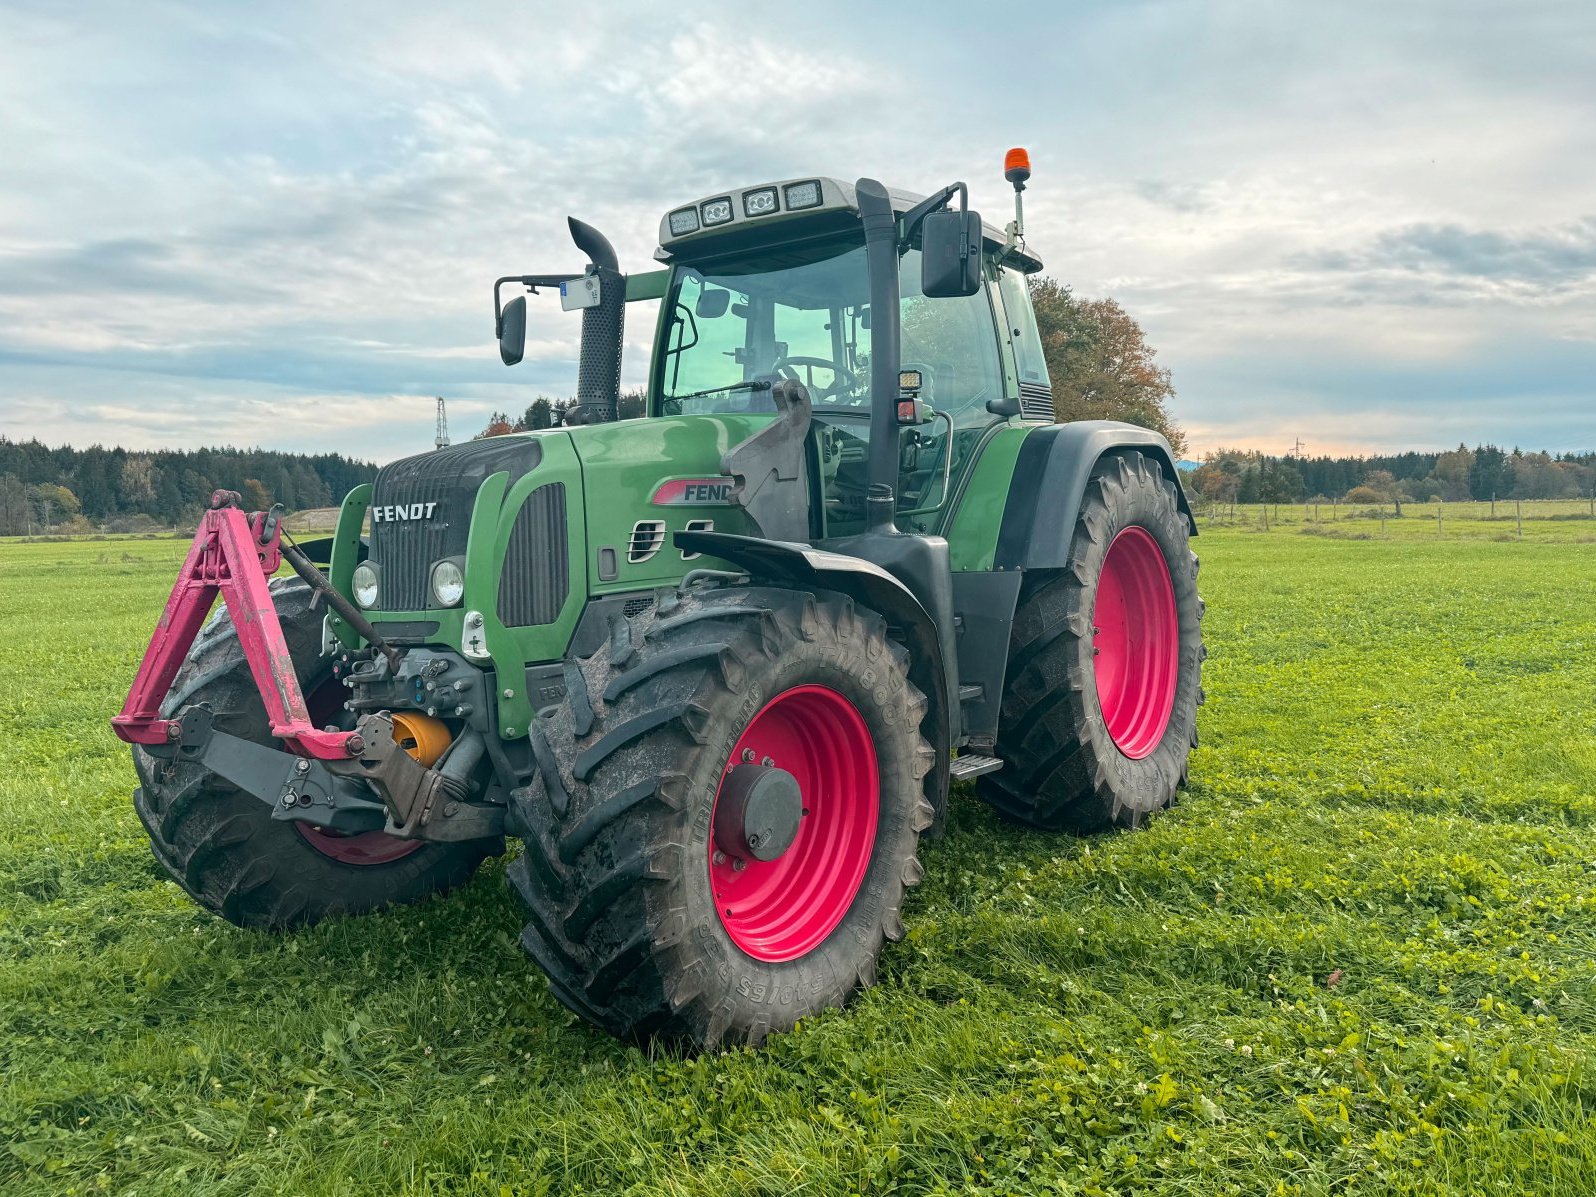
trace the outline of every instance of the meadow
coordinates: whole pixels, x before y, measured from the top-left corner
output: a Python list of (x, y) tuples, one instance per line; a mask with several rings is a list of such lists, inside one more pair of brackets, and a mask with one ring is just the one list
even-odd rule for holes
[(108, 730), (185, 544), (166, 540), (0, 544), (0, 1193), (868, 1194), (1590, 1193), (1596, 1190), (1596, 531), (1579, 503), (1516, 527), (1512, 511), (1435, 513), (1313, 521), (1303, 507), (1202, 525), (1208, 696), (1188, 794), (1143, 832), (1085, 841), (1007, 826), (967, 792), (955, 794), (947, 836), (923, 850), (927, 878), (908, 906), (909, 938), (886, 951), (878, 988), (753, 1050), (689, 1058), (615, 1043), (568, 1016), (514, 942), (519, 919), (495, 861), (464, 891), (424, 905), (278, 938), (237, 930), (202, 913), (158, 872), (132, 810), (129, 756)]

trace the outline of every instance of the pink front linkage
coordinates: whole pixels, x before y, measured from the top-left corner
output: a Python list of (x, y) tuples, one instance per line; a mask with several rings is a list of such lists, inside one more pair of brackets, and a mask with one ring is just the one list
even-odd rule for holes
[(347, 759), (361, 751), (359, 736), (348, 731), (322, 732), (312, 726), (267, 582), (281, 564), (280, 527), (264, 513), (246, 514), (237, 507), (238, 494), (218, 489), (212, 497), (122, 709), (110, 722), (117, 736), (128, 743), (155, 745), (177, 738), (180, 724), (160, 716), (160, 705), (220, 592), (264, 703), (272, 731), (292, 753), (327, 760)]

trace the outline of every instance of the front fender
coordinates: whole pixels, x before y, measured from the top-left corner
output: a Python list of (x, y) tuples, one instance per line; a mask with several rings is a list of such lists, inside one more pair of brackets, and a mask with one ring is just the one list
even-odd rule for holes
[(796, 543), (720, 533), (677, 531), (673, 539), (679, 549), (729, 561), (761, 577), (843, 593), (882, 615), (901, 637), (910, 654), (910, 678), (928, 698), (935, 756), (932, 798), (939, 823), (945, 809), (950, 780), (952, 716), (945, 663), (934, 619), (911, 591), (887, 570), (869, 561)]
[(1016, 461), (1011, 488), (1002, 517), (995, 556), (996, 569), (1056, 569), (1066, 564), (1084, 491), (1094, 466), (1102, 457), (1118, 450), (1132, 449), (1154, 458), (1175, 486), (1179, 505), (1194, 537), (1198, 531), (1167, 439), (1152, 430), (1119, 421), (1081, 421), (1036, 428), (1023, 442)]

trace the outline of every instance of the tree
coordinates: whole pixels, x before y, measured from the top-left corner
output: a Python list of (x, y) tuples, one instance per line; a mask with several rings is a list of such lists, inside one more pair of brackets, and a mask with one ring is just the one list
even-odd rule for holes
[(1073, 295), (1068, 287), (1048, 277), (1031, 280), (1031, 293), (1053, 390), (1055, 416), (1059, 421), (1108, 418), (1125, 420), (1163, 433), (1177, 454), (1185, 452), (1185, 436), (1166, 407), (1174, 392), (1170, 371), (1155, 364), (1156, 351), (1147, 344), (1141, 326), (1112, 299), (1084, 300)]
[(52, 483), (41, 483), (32, 488), (32, 498), (40, 519), (48, 532), (55, 520), (69, 518), (80, 511), (81, 505), (75, 493), (67, 487)]
[(474, 439), (480, 439), (508, 434), (516, 430), (506, 413), (496, 411), (491, 414), (488, 424)]
[(17, 535), (28, 531), (32, 516), (28, 489), (14, 473), (0, 474), (0, 535)]
[(1372, 492), (1379, 500), (1393, 503), (1395, 508), (1395, 516), (1402, 516), (1401, 492), (1391, 471), (1378, 468), (1367, 473), (1360, 487), (1349, 493), (1346, 501), (1351, 502), (1367, 501), (1361, 498), (1355, 499), (1351, 496), (1361, 490)]
[(1470, 497), (1471, 487), (1470, 481), (1476, 458), (1475, 453), (1460, 442), (1456, 450), (1438, 455), (1432, 477), (1439, 483), (1439, 488), (1442, 498), (1453, 501), (1463, 500)]
[(552, 427), (552, 403), (547, 397), (539, 396), (527, 408), (521, 419), (516, 423), (515, 430), (520, 431), (542, 430)]
[(272, 497), (260, 480), (253, 478), (244, 479), (242, 495), (245, 507), (252, 511), (266, 511), (272, 506)]
[(1512, 489), (1513, 483), (1512, 471), (1506, 454), (1497, 446), (1488, 444), (1479, 447), (1475, 453), (1468, 479), (1470, 494), (1476, 500), (1489, 500), (1499, 496), (1506, 497)]

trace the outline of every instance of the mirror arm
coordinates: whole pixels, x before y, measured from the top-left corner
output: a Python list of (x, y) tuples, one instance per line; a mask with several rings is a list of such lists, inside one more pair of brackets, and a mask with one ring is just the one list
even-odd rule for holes
[(535, 294), (538, 287), (552, 287), (581, 278), (581, 273), (564, 274), (507, 276), (497, 279), (494, 284), (495, 337), (503, 337), (503, 311), (501, 289), (505, 283), (518, 283), (527, 287), (528, 291)]
[(899, 218), (899, 237), (900, 249), (907, 249), (926, 216), (946, 206), (955, 194), (960, 196), (960, 212), (968, 212), (968, 189), (964, 181), (958, 181), (943, 188), (918, 204)]

